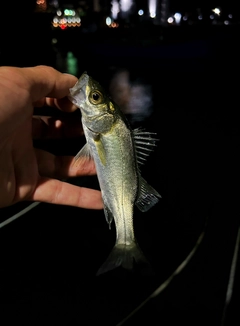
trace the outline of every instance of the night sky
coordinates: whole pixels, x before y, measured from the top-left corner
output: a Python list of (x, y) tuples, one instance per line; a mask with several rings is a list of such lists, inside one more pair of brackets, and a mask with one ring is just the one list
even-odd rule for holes
[[(217, 7), (228, 8), (240, 8), (240, 6), (239, 1), (233, 0), (169, 0), (169, 4), (170, 8), (179, 8), (179, 9), (183, 8), (183, 9), (187, 8), (191, 9), (192, 8), (212, 8)], [(59, 0), (59, 4), (72, 4), (76, 5), (85, 1), (74, 0)], [(146, 7), (149, 1), (150, 0), (139, 0), (135, 1), (135, 4), (139, 7)], [(110, 5), (112, 1), (110, 0), (99, 0), (100, 5), (103, 6), (108, 3)], [(92, 1), (86, 1), (89, 5)], [(161, 1), (157, 0), (156, 0), (160, 5)], [(133, 4), (134, 2), (133, 0), (132, 0)]]
[(175, 0), (171, 0), (169, 1), (171, 9), (172, 8), (177, 8), (181, 9), (182, 8), (186, 9), (197, 8), (213, 8), (217, 7), (226, 8), (231, 8), (235, 9), (240, 8), (239, 2), (238, 1), (230, 0), (180, 0), (182, 1)]
[[(225, 8), (232, 11), (234, 13), (240, 10), (240, 2), (233, 0), (169, 0), (169, 7), (170, 11), (189, 11), (193, 10), (197, 8), (205, 9), (209, 9), (217, 7)], [(22, 1), (16, 0), (1, 2), (1, 9), (4, 9), (4, 7), (10, 8), (14, 8), (16, 11), (24, 6), (28, 10), (32, 10), (35, 6), (37, 0), (26, 0)], [(61, 6), (67, 4), (73, 4), (73, 6), (77, 6), (84, 1), (74, 0), (59, 0), (59, 5)], [(145, 10), (148, 6), (148, 0), (139, 0), (135, 1), (138, 8), (143, 7)], [(99, 0), (101, 7), (107, 6), (108, 2), (110, 7), (111, 3), (111, 0)], [(93, 2), (91, 1), (86, 1), (87, 5)], [(162, 1), (156, 0), (159, 5)], [(52, 1), (47, 0), (48, 3)]]

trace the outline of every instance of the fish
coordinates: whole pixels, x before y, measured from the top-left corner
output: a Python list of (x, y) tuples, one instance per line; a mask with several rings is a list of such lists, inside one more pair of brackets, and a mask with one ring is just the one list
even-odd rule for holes
[(116, 234), (116, 239), (115, 244), (107, 259), (99, 269), (97, 275), (103, 274), (121, 266), (125, 270), (132, 271), (139, 265), (147, 267), (149, 263), (142, 251), (135, 236), (133, 216), (135, 205), (141, 212), (146, 212), (158, 202), (161, 196), (141, 175), (140, 166), (145, 163), (148, 156), (154, 149), (158, 140), (155, 137), (156, 133), (152, 132), (148, 132), (140, 128), (132, 129), (128, 120), (120, 108), (102, 86), (95, 79), (84, 72), (73, 87), (69, 89), (69, 100), (81, 110), (81, 120), (86, 141), (85, 145), (82, 147), (75, 157), (77, 163), (78, 159), (89, 160), (93, 159), (96, 167), (96, 172), (103, 201), (104, 214), (110, 229), (113, 220), (115, 224)]

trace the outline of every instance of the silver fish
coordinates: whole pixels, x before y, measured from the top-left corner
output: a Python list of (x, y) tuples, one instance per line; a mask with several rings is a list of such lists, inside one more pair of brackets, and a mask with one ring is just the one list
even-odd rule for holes
[(114, 219), (116, 230), (116, 243), (105, 263), (98, 270), (97, 275), (111, 270), (120, 266), (131, 271), (134, 267), (134, 264), (149, 264), (138, 245), (135, 237), (133, 223), (133, 214), (134, 204), (143, 212), (147, 211), (158, 202), (161, 197), (159, 193), (145, 181), (141, 175), (139, 166), (145, 162), (146, 158), (156, 145), (157, 139), (152, 137), (153, 133), (146, 132), (140, 129), (132, 130), (125, 116), (119, 108), (106, 93), (100, 84), (84, 72), (81, 76), (78, 81), (70, 90), (70, 94), (69, 98), (81, 111), (83, 128), (86, 140), (86, 143), (76, 156), (76, 159), (94, 159), (99, 183), (102, 195), (104, 206), (104, 211), (106, 220), (110, 226)]

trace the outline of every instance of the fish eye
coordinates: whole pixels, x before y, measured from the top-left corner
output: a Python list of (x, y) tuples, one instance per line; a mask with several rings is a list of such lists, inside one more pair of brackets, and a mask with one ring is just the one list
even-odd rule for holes
[(90, 95), (89, 99), (92, 104), (97, 104), (101, 103), (103, 98), (102, 94), (98, 91), (93, 91)]

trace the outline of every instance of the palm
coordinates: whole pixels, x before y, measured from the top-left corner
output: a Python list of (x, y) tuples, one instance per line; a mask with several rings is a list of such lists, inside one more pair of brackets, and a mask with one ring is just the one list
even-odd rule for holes
[[(39, 177), (38, 165), (37, 160), (34, 149), (32, 143), (32, 124), (30, 118), (26, 122), (19, 126), (15, 132), (9, 140), (12, 144), (12, 150), (8, 161), (12, 163), (6, 168), (9, 168), (9, 176), (11, 176), (12, 182), (9, 187), (8, 200), (12, 200), (14, 202), (29, 199), (33, 193), (38, 183)], [(11, 204), (11, 202), (6, 204)]]
[(36, 187), (39, 178), (38, 171), (38, 167), (36, 157), (32, 143), (31, 128), (32, 130), (31, 120), (29, 120), (19, 126), (11, 136), (6, 140), (5, 145), (0, 153), (1, 157), (2, 171), (4, 171), (2, 178), (7, 180), (1, 183), (0, 187), (4, 187), (1, 191), (2, 196), (1, 201), (2, 205), (9, 205), (20, 200), (25, 200), (31, 197), (31, 195)]
[[(52, 105), (67, 111), (72, 110), (70, 101), (67, 100), (66, 96), (76, 80), (73, 76), (67, 76), (47, 67), (23, 68), (16, 68), (2, 67), (0, 71), (0, 104), (4, 103), (0, 109), (0, 207), (7, 206), (23, 200), (30, 200), (69, 205), (87, 208), (102, 208), (102, 201), (100, 191), (92, 189), (82, 188), (60, 181), (60, 179), (76, 176), (95, 174), (95, 167), (93, 162), (79, 162), (78, 166), (75, 165), (74, 157), (62, 156), (57, 157), (50, 153), (33, 148), (32, 136), (42, 137), (42, 129), (44, 129), (44, 137), (52, 136), (56, 137), (66, 135), (66, 132), (58, 132), (66, 126), (59, 121), (57, 126), (51, 123), (49, 126), (47, 118), (42, 119), (33, 117), (33, 106)], [(81, 127), (78, 124), (77, 134), (80, 134)]]

